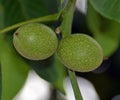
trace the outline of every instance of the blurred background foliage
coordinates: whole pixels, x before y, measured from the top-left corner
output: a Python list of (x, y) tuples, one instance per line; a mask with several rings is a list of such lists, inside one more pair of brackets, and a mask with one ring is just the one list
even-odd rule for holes
[[(100, 97), (100, 100), (112, 100), (113, 97), (120, 94), (119, 86), (120, 82), (120, 26), (119, 19), (118, 19), (117, 20), (115, 16), (110, 16), (112, 15), (116, 12), (116, 16), (118, 15), (119, 18), (120, 13), (120, 9), (119, 6), (117, 6), (120, 1), (118, 0), (115, 1), (114, 3), (110, 0), (89, 0), (89, 2), (87, 2), (87, 10), (86, 14), (81, 13), (80, 11), (76, 9), (74, 17), (73, 28), (73, 33), (77, 32), (82, 33), (84, 33), (92, 36), (99, 42), (103, 49), (104, 56), (104, 60), (101, 66), (95, 70), (91, 72), (85, 73), (77, 73), (77, 75), (84, 77), (91, 81), (95, 87)], [(108, 14), (105, 12), (109, 10), (109, 14)], [(113, 10), (114, 10), (118, 10), (113, 12), (112, 11)], [(114, 100), (119, 100), (120, 98), (116, 99)], [(103, 7), (107, 5), (107, 9), (106, 7)], [(111, 10), (108, 8), (111, 8), (112, 10)]]
[[(120, 94), (119, 88), (120, 80), (119, 75), (120, 77), (120, 40), (119, 42), (120, 34), (120, 0), (117, 0), (113, 2), (112, 0), (89, 0), (89, 2), (87, 2), (87, 13), (85, 14), (81, 13), (77, 8), (75, 12), (74, 17), (72, 31), (74, 33), (84, 33), (92, 36), (99, 42), (103, 49), (104, 54), (104, 58), (105, 58), (101, 66), (97, 69), (91, 72), (85, 73), (80, 73), (76, 72), (78, 76), (84, 77), (85, 78), (91, 81), (95, 87), (99, 95), (101, 100), (109, 100), (113, 97), (118, 94)], [(31, 61), (24, 58), (19, 55), (15, 50), (12, 43), (12, 36), (14, 32), (14, 30), (4, 34), (0, 34), (0, 90), (1, 100), (12, 100), (12, 99), (22, 87), (24, 84), (26, 80), (28, 73), (31, 69), (35, 70), (38, 75), (52, 84), (53, 87), (59, 90), (63, 93), (65, 92), (62, 83), (66, 75), (65, 67), (61, 64), (56, 56), (56, 54), (49, 58), (45, 60), (41, 61)], [(0, 30), (6, 27), (22, 21), (24, 21), (29, 19), (47, 15), (52, 14), (57, 12), (61, 9), (59, 5), (64, 1), (62, 0), (36, 0), (32, 1), (28, 0), (0, 0)], [(45, 23), (54, 29), (58, 26), (58, 22), (51, 22), (49, 23)], [(1, 90), (2, 88), (2, 92), (1, 94)]]

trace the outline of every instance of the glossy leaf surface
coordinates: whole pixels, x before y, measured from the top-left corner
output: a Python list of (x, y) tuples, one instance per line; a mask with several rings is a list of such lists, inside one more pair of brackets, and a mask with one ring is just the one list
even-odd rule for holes
[(95, 9), (101, 14), (106, 17), (117, 21), (118, 22), (120, 22), (120, 0), (113, 0), (115, 1), (111, 0), (89, 0), (92, 5), (94, 8)]

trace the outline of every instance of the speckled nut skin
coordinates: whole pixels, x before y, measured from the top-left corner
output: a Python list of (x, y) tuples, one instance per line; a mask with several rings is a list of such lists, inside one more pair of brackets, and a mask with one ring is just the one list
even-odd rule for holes
[(87, 35), (83, 34), (73, 34), (71, 35), (70, 35), (62, 39), (59, 44), (58, 48), (57, 53), (61, 62), (67, 67), (72, 70), (80, 72), (87, 72), (91, 71), (95, 69), (101, 64), (103, 59), (103, 55), (102, 50), (99, 44), (91, 37)]
[(42, 24), (36, 23), (32, 23), (30, 24), (29, 24), (22, 26), (16, 30), (16, 31), (13, 36), (13, 43), (16, 49), (23, 57), (33, 60), (42, 60), (47, 58), (51, 56), (56, 51), (58, 43), (57, 37), (54, 31), (47, 26), (46, 26)]

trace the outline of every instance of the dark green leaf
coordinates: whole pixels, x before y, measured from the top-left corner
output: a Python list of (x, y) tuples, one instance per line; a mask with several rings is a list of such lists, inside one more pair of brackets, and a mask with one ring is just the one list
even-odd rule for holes
[(0, 4), (0, 31), (2, 28), (2, 23), (3, 25), (2, 20), (2, 14), (3, 16), (2, 10), (2, 6)]
[(10, 1), (6, 0), (2, 0), (0, 1), (3, 9), (3, 27), (5, 27), (18, 22), (22, 20), (25, 20), (25, 18), (23, 13), (21, 9), (20, 2), (19, 4), (18, 0), (8, 0)]
[(103, 49), (104, 55), (106, 57), (107, 57), (114, 53), (118, 47), (120, 34), (120, 23), (117, 22), (106, 18), (102, 16), (94, 10), (90, 3), (88, 3), (87, 19), (88, 24), (89, 28), (93, 34), (96, 40), (99, 42)]
[(56, 0), (35, 0), (30, 2), (30, 0), (16, 0), (20, 3), (22, 11), (24, 14), (25, 17), (26, 15), (26, 18), (31, 18), (41, 16), (50, 14), (56, 11), (58, 9), (55, 9), (57, 5), (56, 2)]
[(53, 84), (54, 86), (64, 94), (65, 94), (64, 87), (63, 86), (63, 82), (65, 78), (66, 74), (66, 69), (64, 65), (60, 62), (57, 55), (55, 53), (54, 58), (54, 65), (57, 69), (56, 70), (58, 75), (58, 79), (57, 77), (55, 82), (53, 82)]
[(39, 61), (35, 61), (27, 60), (28, 63), (38, 74), (39, 75), (46, 80), (50, 82), (54, 82), (56, 79), (57, 76), (58, 78), (56, 71), (56, 67), (53, 66), (54, 61), (53, 63), (53, 57), (51, 57), (45, 60)]
[(28, 19), (42, 16), (55, 12), (56, 12), (57, 9), (54, 8), (57, 8), (56, 0), (36, 0), (32, 1), (28, 0), (8, 0), (10, 1), (6, 0), (2, 0), (0, 1), (2, 6), (3, 6), (4, 10), (3, 9), (4, 15), (4, 27), (8, 26), (15, 23), (22, 21), (26, 19)]
[(64, 93), (63, 82), (63, 81), (65, 77), (65, 72), (66, 74), (65, 69), (65, 67), (61, 64), (56, 56), (56, 55), (53, 56), (45, 60), (39, 61), (29, 61), (28, 59), (28, 62), (31, 66), (36, 72), (36, 73), (46, 80), (50, 82), (54, 85), (54, 87), (58, 89), (62, 92)]
[(94, 8), (95, 9), (101, 14), (104, 16), (117, 21), (120, 22), (120, 0), (113, 0), (115, 1), (111, 0), (89, 0), (92, 5)]

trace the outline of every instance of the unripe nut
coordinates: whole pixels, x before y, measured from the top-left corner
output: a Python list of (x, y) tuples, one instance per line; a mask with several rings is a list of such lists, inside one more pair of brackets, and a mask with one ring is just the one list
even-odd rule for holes
[(13, 42), (14, 46), (19, 53), (20, 54), (24, 57), (29, 59), (32, 60), (42, 60), (47, 58), (51, 56), (56, 51), (58, 43), (57, 37), (55, 33), (52, 29), (45, 25), (37, 23), (32, 23), (22, 26), (16, 30), (16, 31), (13, 36)]
[(83, 34), (74, 34), (67, 36), (60, 41), (57, 51), (58, 56), (61, 62), (68, 68), (75, 71), (82, 72), (88, 72), (93, 70), (97, 68), (101, 64), (103, 59), (103, 55), (102, 50), (99, 44), (91, 37), (87, 35)]

